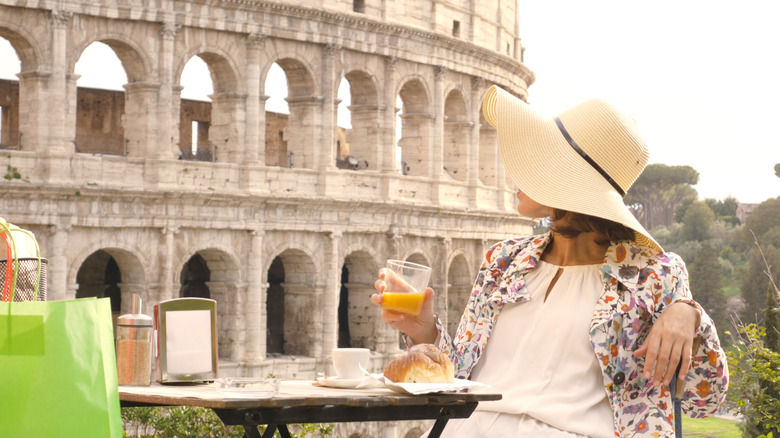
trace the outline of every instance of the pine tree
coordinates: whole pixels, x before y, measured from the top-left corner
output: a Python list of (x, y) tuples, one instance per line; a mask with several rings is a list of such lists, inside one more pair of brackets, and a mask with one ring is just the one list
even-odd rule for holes
[(722, 333), (729, 325), (727, 310), (727, 304), (722, 285), (722, 273), (717, 250), (710, 242), (703, 242), (694, 260), (689, 268), (690, 276), (690, 285), (693, 297), (715, 322), (721, 340), (726, 340)]

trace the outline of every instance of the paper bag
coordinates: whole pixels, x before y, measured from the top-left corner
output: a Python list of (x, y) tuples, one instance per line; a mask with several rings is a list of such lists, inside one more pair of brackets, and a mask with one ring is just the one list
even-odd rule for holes
[(0, 302), (0, 437), (123, 437), (117, 381), (117, 375), (110, 302), (108, 298), (86, 298), (74, 300), (41, 302)]

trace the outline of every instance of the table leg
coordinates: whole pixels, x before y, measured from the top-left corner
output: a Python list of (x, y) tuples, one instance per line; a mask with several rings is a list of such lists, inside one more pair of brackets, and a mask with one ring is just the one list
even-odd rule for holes
[(428, 438), (439, 438), (442, 432), (448, 421), (448, 418), (441, 418), (437, 419), (434, 425), (428, 435)]
[[(269, 424), (261, 438), (272, 438), (277, 430), (278, 430), (282, 438), (292, 438), (286, 424)], [(245, 426), (245, 432), (247, 437), (252, 438), (256, 437), (260, 438), (256, 427)], [(251, 435), (249, 432), (250, 428), (253, 431)]]

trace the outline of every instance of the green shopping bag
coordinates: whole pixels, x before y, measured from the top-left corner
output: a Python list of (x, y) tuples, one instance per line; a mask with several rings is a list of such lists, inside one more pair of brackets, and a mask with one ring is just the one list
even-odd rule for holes
[(41, 302), (0, 302), (0, 437), (123, 437), (110, 303), (108, 298), (85, 298), (73, 300)]

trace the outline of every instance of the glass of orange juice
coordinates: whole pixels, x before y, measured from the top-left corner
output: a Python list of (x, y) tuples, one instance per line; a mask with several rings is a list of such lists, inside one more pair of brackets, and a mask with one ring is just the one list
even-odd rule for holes
[(424, 298), (424, 293), (430, 278), (431, 268), (423, 265), (401, 260), (388, 260), (385, 275), (385, 288), (381, 305), (385, 309), (416, 315), (420, 314)]

